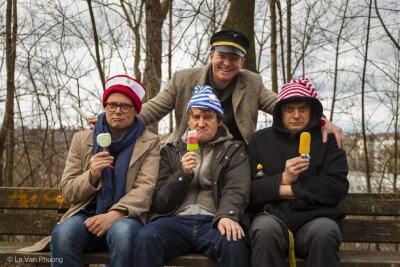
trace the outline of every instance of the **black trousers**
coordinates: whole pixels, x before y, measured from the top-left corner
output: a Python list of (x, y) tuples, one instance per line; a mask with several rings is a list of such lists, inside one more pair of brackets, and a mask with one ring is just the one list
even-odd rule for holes
[[(340, 260), (338, 254), (341, 241), (341, 232), (339, 227), (336, 222), (331, 219), (322, 217), (311, 220), (304, 225), (294, 234), (295, 244), (295, 251), (296, 257), (306, 258), (306, 267), (336, 267), (340, 266)], [(251, 263), (253, 267), (272, 267), (289, 266), (287, 261), (289, 246), (289, 239), (288, 230), (284, 223), (274, 215), (268, 214), (263, 214), (256, 217), (251, 225), (250, 236), (252, 250)]]

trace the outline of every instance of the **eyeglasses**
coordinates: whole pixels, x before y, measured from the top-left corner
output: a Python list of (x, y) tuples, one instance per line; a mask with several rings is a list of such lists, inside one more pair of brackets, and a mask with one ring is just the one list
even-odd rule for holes
[(115, 102), (109, 102), (111, 103), (106, 102), (105, 105), (105, 106), (109, 112), (115, 112), (119, 106), (121, 112), (124, 113), (129, 113), (134, 106), (134, 105), (124, 103), (120, 104)]

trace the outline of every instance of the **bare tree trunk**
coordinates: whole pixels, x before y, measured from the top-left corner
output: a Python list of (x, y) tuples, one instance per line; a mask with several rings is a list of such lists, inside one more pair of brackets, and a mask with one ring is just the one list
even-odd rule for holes
[[(400, 87), (399, 83), (400, 79), (400, 67), (398, 62), (397, 67), (397, 74), (396, 97), (394, 119), (394, 159), (393, 182), (393, 192), (397, 194), (400, 190), (397, 187), (398, 168), (399, 162), (399, 128), (400, 106)], [(375, 1), (375, 10), (378, 18), (387, 35), (392, 42), (395, 47), (400, 51), (400, 45), (398, 40), (396, 41), (395, 39), (387, 28), (379, 12), (379, 8), (376, 0)], [(398, 251), (399, 249), (399, 245), (396, 245)]]
[(334, 111), (336, 100), (337, 87), (338, 71), (339, 52), (340, 44), (340, 40), (342, 37), (342, 31), (343, 31), (346, 18), (347, 9), (348, 5), (348, 0), (346, 0), (341, 25), (336, 41), (336, 52), (335, 59), (334, 78), (334, 82), (332, 100), (331, 104), (331, 108), (330, 121), (333, 121)]
[[(395, 109), (394, 118), (394, 161), (393, 182), (393, 192), (396, 193), (400, 192), (400, 188), (397, 188), (398, 167), (399, 163), (399, 131), (400, 105), (400, 64), (398, 61), (397, 63), (397, 72), (396, 95)], [(400, 56), (400, 50), (398, 50), (397, 57), (399, 60)]]
[(132, 22), (131, 15), (131, 14), (135, 14), (134, 10), (131, 5), (129, 5), (130, 9), (130, 14), (128, 11), (125, 5), (123, 0), (120, 0), (120, 3), (126, 18), (128, 25), (134, 34), (135, 47), (134, 56), (134, 67), (133, 65), (135, 78), (140, 81), (142, 80), (142, 74), (139, 68), (140, 60), (141, 59), (140, 54), (141, 46), (140, 31), (140, 25), (142, 20), (144, 1), (140, 1), (140, 7), (139, 16), (137, 20), (136, 20), (134, 15), (134, 22)]
[(272, 90), (273, 92), (278, 93), (278, 86), (277, 79), (278, 81), (277, 72), (277, 44), (276, 42), (277, 38), (276, 19), (276, 15), (275, 0), (270, 0), (269, 3), (270, 3), (270, 7), (271, 29), (271, 72)]
[(250, 43), (250, 48), (246, 55), (245, 68), (254, 72), (257, 72), (254, 36), (254, 18), (255, 0), (249, 0), (245, 1), (239, 0), (231, 0), (231, 4), (225, 21), (222, 27), (224, 29), (233, 29), (237, 30), (241, 32), (249, 39)]
[(361, 87), (362, 85), (361, 92), (361, 96), (362, 126), (363, 146), (366, 171), (367, 192), (371, 192), (371, 178), (369, 160), (367, 138), (366, 130), (365, 113), (365, 91), (366, 77), (366, 73), (368, 58), (369, 39), (372, 4), (372, 0), (370, 0), (369, 8), (369, 12), (367, 26), (367, 30), (365, 50), (363, 70), (362, 74)]
[(280, 41), (281, 59), (281, 63), (282, 73), (283, 83), (286, 83), (285, 66), (284, 47), (283, 28), (283, 17), (280, 0), (276, 0), (277, 8), (278, 8), (279, 20), (279, 31)]
[(217, 1), (219, 0), (214, 0), (213, 2), (212, 17), (211, 24), (212, 22), (211, 27), (211, 32), (214, 33), (217, 31), (216, 22), (216, 1)]
[[(49, 116), (46, 111), (47, 111), (41, 100), (40, 95), (39, 89), (36, 83), (36, 81), (33, 74), (34, 70), (31, 65), (31, 59), (32, 58), (28, 57), (27, 62), (27, 70), (30, 82), (31, 82), (33, 91), (37, 101), (40, 108), (39, 113), (42, 112), (45, 119), (45, 122), (44, 131), (40, 125), (38, 130), (42, 131), (43, 137), (45, 138), (43, 138), (40, 151), (41, 151), (41, 155), (42, 159), (46, 159), (46, 145), (48, 141), (49, 124), (50, 122)], [(32, 181), (32, 186), (35, 186), (35, 180)]]
[(332, 95), (331, 114), (328, 120), (332, 121), (333, 119), (333, 114), (335, 110), (336, 97), (337, 87), (338, 72), (339, 60), (339, 52), (340, 40), (342, 37), (342, 33), (344, 28), (344, 24), (346, 19), (347, 7), (349, 3), (349, 0), (346, 0), (345, 6), (344, 8), (342, 20), (342, 24), (340, 26), (339, 32), (337, 37), (336, 40), (336, 46), (335, 65), (335, 73), (333, 79), (333, 90)]
[[(7, 156), (6, 163), (5, 171), (6, 175), (6, 181), (7, 181), (6, 185), (10, 187), (14, 186), (13, 185), (13, 175), (14, 163), (15, 145), (15, 141), (14, 136), (15, 138), (14, 131), (14, 120), (10, 120), (9, 126), (7, 134), (7, 145), (6, 158)], [(13, 111), (12, 117), (14, 118), (14, 113)]]
[(292, 28), (291, 21), (291, 0), (286, 0), (287, 12), (286, 28), (287, 30), (287, 48), (286, 55), (287, 59), (286, 70), (287, 81), (289, 81), (292, 79), (291, 64), (292, 43), (291, 32), (291, 26)]
[(377, 5), (377, 0), (374, 1), (375, 5), (375, 10), (378, 18), (381, 23), (382, 27), (384, 28), (385, 32), (393, 43), (398, 50), (400, 50), (400, 46), (399, 42), (396, 41), (389, 31), (384, 23), (382, 18), (379, 12), (379, 9)]
[[(161, 71), (162, 41), (162, 28), (163, 22), (169, 9), (172, 4), (172, 0), (165, 0), (162, 5), (161, 5), (159, 0), (147, 0), (145, 5), (146, 15), (146, 61), (143, 82), (146, 87), (146, 102), (155, 96), (156, 96), (160, 89), (161, 79)], [(158, 122), (149, 125), (149, 130), (154, 133), (158, 133)]]
[[(13, 145), (14, 147), (14, 126), (13, 122), (14, 118), (14, 104), (15, 82), (14, 83), (15, 75), (16, 47), (17, 25), (17, 0), (7, 0), (6, 11), (6, 57), (7, 79), (7, 90), (5, 112), (0, 134), (0, 186), (8, 185), (12, 185), (12, 165), (10, 170), (10, 164), (13, 164), (14, 150)], [(6, 163), (4, 163), (4, 151), (6, 142), (8, 142)], [(6, 180), (4, 180), (4, 173), (3, 168), (6, 168)], [(11, 139), (13, 140), (6, 140)]]
[[(169, 81), (172, 77), (172, 47), (173, 33), (173, 29), (172, 10), (172, 6), (171, 4), (169, 11), (169, 22), (168, 27), (169, 31), (168, 50), (168, 79)], [(169, 114), (169, 132), (170, 134), (173, 132), (174, 128), (173, 113), (175, 111), (171, 111)]]
[(91, 0), (87, 0), (87, 2), (89, 10), (92, 26), (94, 43), (95, 44), (96, 62), (97, 69), (99, 73), (100, 78), (102, 85), (103, 91), (105, 87), (105, 78), (104, 71), (102, 65), (100, 54), (99, 44), (99, 40), (97, 32), (96, 24), (92, 6), (92, 2)]
[(22, 112), (21, 111), (20, 104), (18, 98), (16, 98), (16, 101), (18, 109), (20, 115), (21, 131), (23, 145), (24, 149), (27, 159), (29, 171), (29, 175), (31, 182), (31, 186), (33, 186), (33, 181), (34, 177), (32, 165), (31, 160), (30, 152), (28, 148), (28, 145), (25, 136), (25, 129)]

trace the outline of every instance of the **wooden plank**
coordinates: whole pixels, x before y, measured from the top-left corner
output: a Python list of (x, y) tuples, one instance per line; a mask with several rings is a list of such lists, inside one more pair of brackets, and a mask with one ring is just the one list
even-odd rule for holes
[(0, 214), (0, 231), (1, 235), (50, 235), (53, 229), (62, 216), (55, 213), (53, 214), (47, 213), (43, 213), (37, 214), (33, 213), (27, 214)]
[(206, 267), (216, 267), (218, 266), (215, 260), (198, 254), (187, 254), (189, 255), (182, 256), (169, 260), (165, 262), (165, 266), (187, 266)]
[(52, 188), (19, 188), (15, 187), (15, 188), (0, 187), (0, 209), (62, 209), (66, 209), (68, 208), (60, 194), (58, 189)]
[(352, 267), (356, 266), (369, 267), (389, 267), (400, 266), (400, 252), (392, 251), (388, 252), (370, 251), (340, 251), (341, 267)]
[(362, 219), (348, 219), (343, 222), (342, 233), (344, 242), (355, 242), (378, 243), (400, 243), (400, 220), (374, 220), (370, 219), (366, 220)]
[[(356, 266), (371, 267), (387, 267), (400, 266), (400, 252), (387, 252), (365, 251), (340, 251), (341, 267), (352, 267)], [(5, 263), (11, 261), (15, 262), (22, 261), (29, 258), (31, 261), (35, 261), (39, 263), (45, 263), (50, 261), (50, 252), (24, 253), (15, 252), (15, 250), (3, 250), (0, 242), (0, 263)], [(194, 266), (213, 267), (217, 266), (215, 261), (198, 254), (188, 254), (190, 255), (181, 256), (166, 262), (164, 266)], [(109, 252), (95, 252), (93, 253), (85, 253), (83, 256), (84, 263), (101, 264), (105, 264), (109, 263)], [(297, 258), (297, 266), (300, 267), (305, 266), (305, 262), (302, 258)]]
[(344, 210), (350, 215), (364, 215), (387, 216), (400, 216), (400, 194), (391, 194), (387, 193), (383, 194), (371, 193), (353, 193), (346, 196), (346, 197), (339, 206)]

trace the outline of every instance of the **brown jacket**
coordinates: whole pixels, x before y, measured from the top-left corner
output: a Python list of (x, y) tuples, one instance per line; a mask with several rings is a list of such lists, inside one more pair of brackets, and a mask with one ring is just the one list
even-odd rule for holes
[[(179, 140), (187, 128), (186, 106), (193, 93), (194, 86), (205, 85), (210, 65), (200, 68), (188, 69), (177, 71), (169, 82), (166, 88), (161, 91), (153, 98), (144, 104), (139, 117), (143, 120), (146, 125), (158, 121), (165, 116), (171, 111), (175, 109), (175, 115), (176, 127), (172, 135), (168, 141), (172, 142)], [(264, 87), (261, 75), (242, 69), (238, 75), (237, 83), (232, 96), (232, 102), (233, 110), (238, 128), (247, 144), (251, 136), (256, 130), (257, 119), (259, 110), (272, 114), (277, 98), (276, 94)]]
[[(126, 187), (126, 195), (110, 208), (110, 210), (122, 210), (126, 211), (129, 217), (139, 217), (144, 224), (147, 215), (150, 208), (152, 195), (154, 190), (159, 169), (160, 151), (160, 145), (158, 137), (146, 130), (135, 142), (134, 150), (130, 162), (127, 176)], [(89, 163), (92, 155), (93, 139), (93, 131), (89, 130), (85, 130), (75, 134), (70, 147), (65, 167), (60, 186), (63, 198), (72, 207), (61, 217), (61, 222), (69, 218), (77, 213), (95, 197), (97, 191), (101, 189), (101, 183), (96, 189), (89, 183), (89, 176), (90, 168)], [(48, 248), (51, 236), (43, 239), (32, 246), (19, 250), (29, 252), (44, 250)]]

